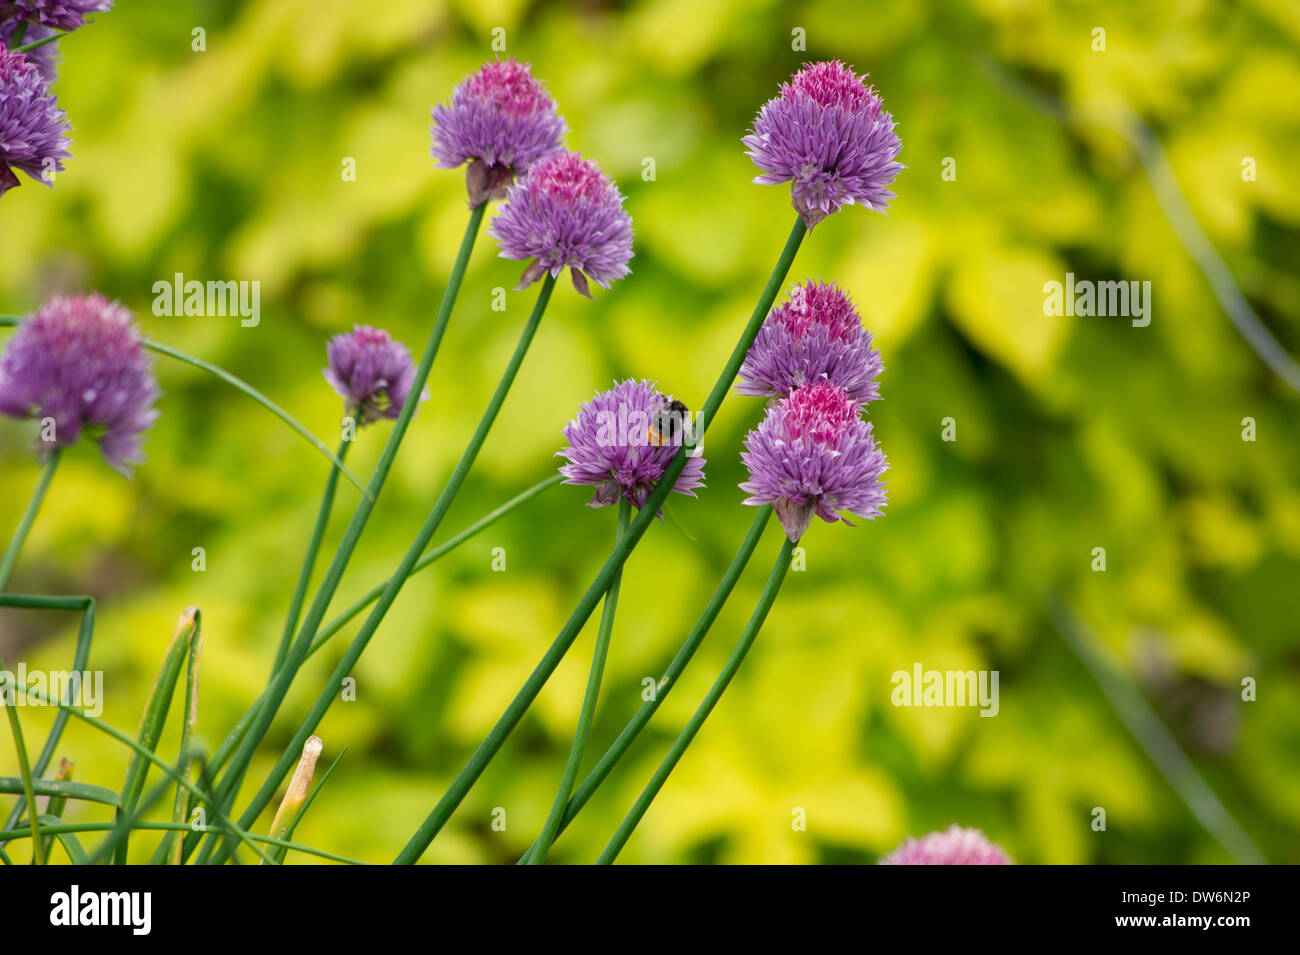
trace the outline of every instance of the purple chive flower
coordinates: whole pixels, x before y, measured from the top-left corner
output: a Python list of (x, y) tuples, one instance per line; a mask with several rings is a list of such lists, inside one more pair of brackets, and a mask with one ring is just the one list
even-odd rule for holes
[(52, 185), (52, 173), (63, 171), (63, 160), (69, 158), (66, 115), (58, 106), (37, 66), (24, 55), (0, 47), (0, 195), (21, 184), (13, 170), (18, 168), (37, 181)]
[(556, 277), (569, 266), (574, 287), (589, 298), (588, 277), (605, 289), (615, 280), (630, 273), (628, 263), (633, 256), (631, 219), (623, 208), (624, 197), (594, 161), (582, 159), (578, 153), (561, 153), (537, 163), (524, 178), (509, 188), (505, 205), (489, 230), (500, 241), (502, 258), (534, 260), (523, 273), (518, 288), (522, 289), (548, 273)]
[[(682, 426), (672, 429), (676, 439), (665, 440), (662, 435), (670, 429), (662, 426), (663, 413), (674, 405), (671, 398), (661, 393), (653, 382), (628, 379), (580, 406), (577, 416), (563, 429), (569, 446), (556, 454), (569, 462), (559, 468), (567, 484), (592, 486), (595, 490), (588, 506), (596, 508), (614, 504), (621, 496), (640, 509), (687, 436), (689, 422), (678, 422)], [(672, 491), (694, 497), (694, 489), (704, 486), (704, 457), (691, 456)]]
[(872, 87), (839, 60), (805, 64), (758, 113), (750, 133), (741, 140), (755, 164), (765, 172), (753, 180), (760, 184), (780, 184), (792, 180), (792, 203), (809, 228), (844, 205), (859, 203), (883, 213), (894, 194), (887, 188), (904, 167), (895, 160), (901, 149), (893, 119)]
[[(113, 5), (112, 0), (0, 0), (0, 19), (13, 18), (66, 31), (73, 30), (84, 25), (86, 16), (92, 13), (109, 11)], [(29, 42), (40, 37), (26, 37), (23, 42)]]
[(836, 512), (844, 510), (865, 518), (879, 517), (887, 496), (879, 476), (887, 469), (885, 455), (875, 445), (871, 424), (858, 418), (858, 402), (846, 391), (823, 381), (796, 389), (770, 407), (764, 420), (747, 435), (742, 459), (751, 477), (739, 487), (752, 495), (743, 502), (750, 505), (772, 504), (790, 540), (798, 541), (808, 527), (814, 514), (829, 523), (844, 519)]
[[(34, 64), (47, 84), (53, 83), (57, 76), (57, 58), (58, 42), (50, 42), (24, 53), (30, 63)], [(34, 24), (27, 27), (23, 40), (23, 45), (44, 39), (59, 32), (52, 28)], [(22, 21), (9, 20), (0, 23), (0, 47), (9, 47), (13, 36)]]
[(324, 377), (345, 400), (347, 413), (360, 415), (358, 424), (364, 425), (382, 418), (397, 419), (407, 399), (415, 376), (415, 369), (411, 356), (403, 344), (392, 339), (387, 331), (367, 326), (355, 326), (353, 331), (333, 336), (327, 345), (328, 367), (323, 370)]
[(433, 107), (432, 148), (436, 168), (452, 169), (468, 161), (467, 184), (471, 207), (491, 198), (502, 199), (508, 186), (534, 163), (561, 150), (566, 127), (545, 87), (531, 75), (529, 65), (509, 59), (488, 63), (462, 81), (453, 92), (450, 104)]
[(908, 838), (891, 854), (880, 859), (879, 863), (883, 865), (1012, 865), (1012, 861), (1002, 848), (993, 843), (978, 829), (960, 827), (955, 824), (945, 831), (931, 833), (920, 839)]
[(140, 436), (159, 416), (153, 405), (160, 393), (130, 311), (96, 293), (90, 295), (52, 298), (29, 320), (19, 326), (0, 359), (0, 412), (18, 418), (53, 419), (53, 435), (42, 430), (42, 440), (51, 448), (75, 444), (84, 434), (97, 441), (108, 464), (127, 477), (131, 473), (130, 465), (140, 460)]
[(752, 344), (739, 371), (742, 383), (736, 387), (739, 394), (783, 397), (796, 388), (822, 380), (845, 390), (861, 405), (880, 397), (876, 378), (883, 369), (881, 359), (850, 298), (836, 285), (810, 281), (793, 289), (787, 301), (772, 310)]

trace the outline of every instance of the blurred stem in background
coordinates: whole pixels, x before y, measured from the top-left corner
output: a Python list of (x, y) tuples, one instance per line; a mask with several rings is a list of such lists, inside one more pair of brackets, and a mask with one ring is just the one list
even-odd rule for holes
[(1109, 129), (1122, 138), (1136, 154), (1142, 165), (1153, 193), (1175, 235), (1210, 285), (1230, 321), (1247, 344), (1269, 368), (1293, 389), (1300, 393), (1300, 365), (1288, 354), (1251, 306), (1230, 270), (1204, 232), (1186, 200), (1156, 134), (1140, 116), (1130, 110), (1112, 106), (1105, 114), (1087, 115), (1050, 94), (1029, 85), (991, 57), (980, 55), (975, 57), (976, 66), (1004, 93), (1063, 124), (1088, 125)]
[(1065, 642), (1090, 671), (1119, 718), (1203, 827), (1241, 864), (1266, 864), (1264, 857), (1200, 775), (1191, 761), (1133, 683), (1127, 678), (1123, 667), (1109, 648), (1064, 606), (1054, 602), (1051, 606), (1052, 617)]
[[(60, 450), (56, 448), (51, 451), (19, 523), (0, 561), (0, 594), (4, 591), (26, 539), (39, 512), (59, 462)], [(43, 865), (45, 856), (43, 844), (39, 831), (39, 821), (34, 796), (32, 768), (29, 762), (24, 738), (16, 706), (5, 706), (5, 710), (15, 748), (23, 783), (24, 799), (27, 805), (33, 841), (33, 862)], [(4, 662), (0, 658), (0, 672), (8, 672)]]
[[(520, 336), (514, 352), (476, 429), (420, 531), (387, 584), (379, 599), (274, 768), (241, 817), (243, 826), (251, 826), (274, 796), (281, 782), (292, 768), (299, 752), (309, 736), (313, 733), (338, 694), (343, 682), (352, 670), (446, 515), (476, 459), (504, 403), (524, 360), (554, 291), (556, 276), (548, 273), (544, 279), (532, 312)], [(227, 854), (219, 849), (212, 861), (223, 862)]]
[[(600, 688), (617, 606), (622, 574), (621, 567), (614, 576), (605, 597), (587, 686), (570, 750), (552, 808), (528, 859), (528, 864), (542, 864), (557, 834), (581, 764)], [(619, 542), (626, 533), (630, 514), (630, 504), (625, 496), (620, 498), (615, 543)]]
[(610, 864), (622, 849), (654, 799), (732, 680), (756, 638), (787, 574), (797, 542), (785, 537), (775, 564), (747, 625), (740, 639), (716, 681), (623, 821), (599, 859), (598, 864)]
[[(217, 801), (223, 812), (232, 805), (253, 756), (270, 726), (304, 660), (368, 520), (419, 402), (453, 310), (488, 203), (482, 202), (472, 210), (436, 317), (405, 403), (376, 466), (365, 494), (356, 509), (297, 636), (291, 645), (283, 667), (278, 670), (268, 685), (263, 702), (218, 784)], [(188, 847), (183, 856), (196, 844), (187, 839)]]
[[(630, 525), (626, 535), (616, 546), (549, 649), (448, 790), (394, 860), (399, 864), (415, 864), (526, 712), (572, 644), (626, 560), (655, 517), (685, 467), (689, 449), (684, 443)], [(784, 248), (737, 343), (698, 417), (699, 442), (732, 386), (745, 355), (766, 318), (808, 230), (802, 219), (797, 216)]]
[[(562, 833), (586, 804), (642, 730), (671, 690), (703, 641), (746, 567), (772, 514), (772, 506), (766, 505), (760, 508), (748, 533), (697, 623), (669, 665), (650, 700), (645, 701), (598, 762), (568, 802), (557, 832)], [(536, 847), (535, 842), (519, 861), (526, 862)]]
[[(282, 668), (300, 618), (302, 605), (333, 505), (340, 472), (338, 467), (332, 467), (322, 496), (316, 521), (299, 576), (297, 580), (272, 670), (272, 677)], [(353, 440), (346, 437), (341, 440), (336, 456), (341, 464)]]

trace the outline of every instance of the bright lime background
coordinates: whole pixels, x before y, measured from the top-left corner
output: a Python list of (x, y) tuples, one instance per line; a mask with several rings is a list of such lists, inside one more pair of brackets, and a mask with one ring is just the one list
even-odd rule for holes
[[(739, 141), (759, 106), (803, 59), (840, 57), (869, 72), (899, 123), (907, 168), (888, 217), (850, 207), (815, 228), (790, 277), (838, 279), (855, 297), (888, 365), (871, 416), (891, 462), (888, 516), (856, 527), (816, 525), (806, 537), (807, 571), (792, 574), (751, 658), (628, 846), (625, 861), (869, 862), (903, 838), (958, 822), (982, 827), (1022, 862), (1226, 862), (1227, 857), (1152, 767), (1049, 621), (1046, 598), (1064, 600), (1118, 653), (1270, 861), (1300, 862), (1300, 683), (1296, 596), (1300, 551), (1296, 399), (1242, 343), (1159, 210), (1136, 158), (1113, 134), (1064, 126), (1004, 96), (975, 64), (991, 56), (1072, 103), (1130, 106), (1153, 123), (1194, 212), (1257, 309), (1292, 353), (1300, 353), (1299, 13), (1290, 0), (1219, 4), (643, 2), (631, 5), (409, 0), (272, 0), (246, 3), (126, 3), (66, 41), (57, 92), (74, 125), (74, 158), (52, 192), (27, 182), (0, 203), (0, 312), (27, 313), (52, 291), (97, 288), (134, 308), (148, 334), (225, 366), (266, 391), (334, 446), (341, 407), (320, 376), (326, 336), (364, 321), (421, 349), (466, 217), (462, 173), (430, 169), (427, 111), (490, 54), (493, 26), (550, 86), (572, 130), (569, 141), (619, 179), (638, 233), (633, 275), (591, 304), (561, 285), (517, 384), (442, 537), (551, 472), (562, 426), (579, 403), (617, 377), (646, 376), (698, 407), (737, 336), (792, 221), (787, 188), (757, 187)], [(327, 469), (319, 455), (247, 399), (193, 369), (159, 361), (163, 413), (134, 481), (122, 481), (83, 446), (66, 458), (11, 589), (95, 595), (100, 604), (93, 665), (105, 671), (110, 722), (133, 729), (177, 614), (194, 603), (206, 619), (199, 732), (215, 745), (263, 684)], [(371, 861), (391, 860), (524, 679), (604, 558), (615, 512), (586, 510), (583, 489), (554, 489), (409, 584), (359, 666), (357, 703), (337, 704), (321, 728), (327, 761), (351, 748), (298, 834), (302, 841)], [(603, 751), (683, 638), (753, 516), (741, 506), (739, 444), (763, 405), (733, 397), (707, 440), (709, 490), (674, 502), (630, 560), (592, 747)], [(482, 237), (422, 407), (334, 607), (340, 608), (393, 569), (477, 421), (534, 296), (510, 292), (505, 314), (489, 310), (494, 287), (513, 287), (521, 264), (501, 261)], [(553, 794), (587, 674), (594, 622), (425, 860), (511, 862), (539, 830)], [(747, 616), (779, 543), (774, 527), (706, 645), (645, 736), (552, 855), (560, 861), (592, 861), (720, 666)], [(925, 666), (1001, 670), (1001, 715), (891, 707), (891, 672)], [(1080, 278), (1152, 281), (1153, 324), (1042, 316), (1042, 284), (1073, 270)], [(151, 283), (180, 271), (190, 278), (260, 280), (263, 322), (153, 317)], [(60, 669), (72, 656), (72, 619), (10, 610), (0, 613), (0, 644), (9, 663)], [(0, 529), (14, 526), (36, 476), (29, 425), (0, 420)], [(76, 761), (76, 779), (120, 787), (124, 750), (74, 723), (60, 751)], [(343, 649), (342, 639), (306, 668), (249, 779), (267, 770)], [(367, 430), (348, 463), (368, 475), (389, 425)], [(50, 713), (26, 709), (29, 747), (38, 747)], [(339, 492), (331, 543), (357, 500), (346, 484)], [(1238, 701), (1243, 676), (1258, 679), (1258, 703)], [(1108, 832), (1089, 829), (1094, 806), (1108, 810)], [(207, 548), (207, 573), (189, 569), (194, 546)], [(207, 52), (190, 51), (193, 27), (207, 28)], [(791, 52), (792, 28), (807, 30), (807, 53)], [(493, 547), (506, 548), (507, 572), (490, 571)], [(1089, 570), (1096, 546), (1107, 547), (1107, 572)], [(1241, 180), (1242, 157), (1257, 159), (1258, 181)], [(939, 440), (944, 417), (956, 418), (958, 441)], [(1092, 52), (1093, 27), (1107, 28), (1107, 52)], [(791, 831), (794, 807), (807, 810), (808, 832)], [(491, 831), (492, 808), (506, 808), (507, 831)], [(957, 181), (940, 180), (944, 156), (956, 158)], [(1245, 416), (1257, 420), (1258, 441), (1240, 440)], [(5, 743), (0, 773), (17, 772)]]

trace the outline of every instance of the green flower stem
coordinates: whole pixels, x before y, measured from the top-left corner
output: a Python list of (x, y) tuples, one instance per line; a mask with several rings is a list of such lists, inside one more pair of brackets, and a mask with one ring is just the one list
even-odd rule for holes
[[(386, 586), (382, 594), (273, 770), (241, 817), (241, 826), (250, 827), (269, 803), (283, 779), (291, 771), (306, 740), (314, 731), (335, 699), (344, 680), (353, 668), (444, 518), (475, 461), (518, 373), (554, 290), (555, 277), (548, 274), (544, 280), (534, 307), (499, 383), (471, 439), (419, 533)], [(224, 861), (224, 853), (218, 852), (212, 861)]]
[[(682, 446), (630, 525), (624, 539), (616, 546), (547, 652), (444, 795), (395, 859), (397, 864), (415, 864), (523, 716), (564, 656), (625, 561), (653, 520), (685, 467), (688, 449)], [(755, 307), (750, 319), (701, 411), (698, 419), (701, 436), (715, 416), (732, 385), (747, 352), (767, 316), (807, 231), (802, 219), (796, 219), (782, 253)]]
[[(332, 509), (340, 473), (338, 467), (332, 467), (329, 474), (321, 500), (316, 521), (303, 563), (297, 580), (272, 670), (273, 675), (282, 667), (301, 616), (301, 611), (310, 579)], [(342, 463), (352, 441), (344, 437), (335, 456)]]
[[(148, 699), (140, 721), (139, 740), (142, 751), (155, 752), (166, 722), (174, 692), (187, 654), (192, 659), (197, 655), (201, 640), (201, 613), (196, 607), (190, 607), (181, 614)], [(117, 815), (118, 820), (135, 818), (150, 768), (148, 760), (137, 753), (128, 765)], [(121, 865), (127, 861), (129, 833), (125, 833), (115, 845), (115, 863)]]
[[(0, 594), (4, 591), (27, 537), (39, 511), (54, 475), (61, 455), (60, 449), (52, 450), (13, 537), (0, 560)], [(29, 814), (33, 845), (33, 862), (44, 865), (45, 857), (43, 842), (39, 832), (39, 814), (35, 810), (33, 775), (16, 706), (4, 706), (16, 752), (23, 784), (25, 803), (33, 809)], [(6, 670), (4, 662), (0, 658), (0, 670)]]
[[(571, 748), (551, 810), (528, 860), (528, 864), (539, 865), (543, 863), (559, 831), (560, 824), (579, 771), (597, 701), (615, 617), (622, 575), (621, 568), (614, 576), (604, 601), (588, 682)], [(626, 532), (630, 513), (630, 503), (623, 496), (619, 503), (617, 523), (616, 544)]]
[[(325, 445), (292, 416), (251, 385), (218, 366), (166, 344), (146, 339), (141, 344), (147, 349), (200, 369), (225, 382), (263, 406), (314, 447), (336, 467), (340, 469), (344, 477), (365, 495), (368, 491), (360, 482)], [(23, 318), (15, 316), (0, 316), (0, 327), (16, 327), (22, 324)]]
[(4, 553), (0, 558), (0, 594), (5, 590), (22, 548), (42, 505), (61, 457), (61, 449), (55, 448), (49, 454), (40, 476), (13, 536)]
[[(261, 854), (250, 835), (227, 818), (210, 794), (204, 794), (197, 787), (182, 776), (175, 773), (172, 767), (153, 752), (122, 731), (99, 718), (90, 716), (73, 706), (59, 702), (33, 687), (25, 687), (24, 691), (26, 696), (33, 698), (46, 705), (55, 706), (127, 746), (140, 756), (159, 767), (170, 777), (209, 805), (219, 825), (216, 830), (232, 834), (256, 853)], [(105, 827), (109, 832), (117, 828), (118, 823), (105, 823)], [(132, 828), (148, 828), (136, 820)]]
[[(772, 514), (772, 506), (766, 505), (760, 508), (745, 539), (694, 628), (667, 668), (653, 699), (645, 701), (569, 800), (558, 830), (561, 834), (591, 798), (667, 696), (703, 641), (746, 567)], [(535, 848), (535, 842), (519, 861), (526, 862)]]
[(644, 789), (598, 860), (598, 864), (610, 864), (625, 845), (639, 822), (730, 683), (752, 645), (778, 593), (788, 571), (796, 543), (785, 538), (780, 552), (744, 632), (716, 681)]
[[(59, 40), (69, 35), (68, 32), (58, 32), (47, 37), (16, 47), (15, 52), (25, 53)], [(11, 41), (12, 43), (21, 39), (19, 31), (17, 29)], [(21, 30), (27, 25), (23, 22), (19, 29)]]
[(25, 36), (28, 26), (27, 20), (22, 20), (17, 25), (9, 41), (9, 49), (17, 51)]
[(408, 395), (373, 473), (366, 493), (360, 501), (282, 667), (268, 684), (266, 697), (218, 784), (216, 799), (223, 808), (231, 805), (257, 748), (268, 730), (304, 660), (313, 638), (323, 619), (387, 478), (425, 386), (452, 312), (486, 209), (486, 202), (472, 209), (441, 303)]
[[(6, 606), (30, 609), (80, 611), (82, 615), (72, 668), (72, 672), (82, 672), (86, 670), (92, 641), (95, 619), (95, 601), (88, 596), (59, 597), (12, 594), (0, 594), (0, 607)], [(38, 782), (50, 763), (68, 720), (68, 714), (60, 710), (55, 716), (48, 736), (40, 754), (32, 766), (33, 779)], [(11, 829), (16, 825), (27, 803), (25, 797), (18, 799), (2, 828)]]
[[(556, 474), (542, 481), (509, 500), (445, 542), (432, 549), (417, 562), (411, 573), (424, 569), (543, 492), (561, 483), (564, 479), (562, 475)], [(382, 595), (389, 581), (374, 587), (321, 629), (308, 651), (308, 657), (313, 655), (345, 626)], [(249, 727), (265, 697), (265, 690), (243, 715), (214, 754), (209, 765), (213, 772), (218, 771), (223, 767)], [(7, 827), (12, 827), (12, 820)]]
[[(296, 843), (270, 837), (248, 835), (250, 840), (282, 849), (289, 849), (328, 860), (351, 865), (370, 865), (361, 861)], [(109, 822), (83, 822), (42, 825), (42, 832), (51, 835), (91, 832), (111, 832), (117, 824)], [(189, 831), (193, 828), (187, 824), (159, 822), (136, 821), (132, 828), (138, 830), (172, 832)], [(26, 830), (0, 830), (0, 842), (26, 837), (31, 834)], [(200, 833), (225, 834), (225, 830), (218, 826), (199, 826)]]

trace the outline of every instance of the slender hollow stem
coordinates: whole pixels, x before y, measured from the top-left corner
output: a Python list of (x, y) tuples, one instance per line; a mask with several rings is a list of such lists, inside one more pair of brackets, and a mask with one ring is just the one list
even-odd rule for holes
[[(44, 500), (62, 453), (57, 448), (51, 451), (17, 528), (0, 560), (0, 592), (4, 591), (28, 535)], [(16, 752), (23, 784), (25, 804), (32, 809), (28, 812), (33, 840), (33, 862), (44, 865), (45, 857), (43, 842), (39, 833), (39, 813), (35, 811), (33, 775), (16, 706), (6, 706), (5, 710)], [(6, 670), (3, 660), (0, 660), (0, 671)]]
[[(766, 505), (760, 508), (745, 539), (697, 623), (668, 666), (652, 698), (644, 702), (574, 793), (568, 804), (557, 832), (562, 833), (591, 798), (649, 721), (672, 689), (708, 633), (748, 563), (772, 514), (772, 506)], [(526, 862), (535, 848), (535, 842), (520, 861)]]
[[(10, 607), (47, 610), (80, 611), (82, 616), (71, 672), (84, 673), (87, 667), (95, 623), (95, 601), (89, 596), (66, 597), (37, 595), (0, 594), (0, 607)], [(67, 723), (68, 716), (67, 712), (59, 711), (55, 717), (43, 748), (32, 766), (33, 780), (39, 780), (49, 765)], [(16, 825), (27, 803), (25, 797), (19, 797), (2, 828), (11, 829)], [(71, 702), (71, 696), (67, 695), (64, 702)]]
[[(221, 830), (237, 838), (255, 852), (260, 853), (248, 833), (229, 820), (211, 794), (202, 792), (190, 781), (175, 773), (172, 767), (148, 748), (140, 744), (126, 733), (99, 718), (90, 716), (76, 707), (62, 703), (30, 685), (22, 689), (26, 695), (46, 705), (55, 706), (118, 741), (161, 769), (180, 785), (200, 798), (211, 807)], [(109, 823), (109, 831), (117, 827), (117, 823)], [(137, 823), (136, 828), (142, 827)]]
[[(543, 863), (559, 831), (560, 825), (580, 767), (601, 684), (616, 612), (622, 574), (621, 569), (614, 577), (604, 601), (588, 682), (571, 747), (552, 808), (528, 860), (529, 864), (539, 865)], [(616, 544), (626, 532), (630, 513), (630, 505), (626, 497), (620, 499), (615, 540)]]
[(42, 505), (61, 457), (61, 449), (56, 448), (50, 452), (40, 476), (14, 534), (0, 559), (0, 594), (5, 590), (22, 548)]
[(796, 543), (786, 538), (766, 584), (744, 631), (723, 669), (701, 704), (689, 721), (621, 824), (599, 859), (597, 864), (610, 864), (622, 849), (654, 799), (732, 680), (752, 645), (779, 591), (789, 568)]
[(291, 645), (284, 664), (270, 681), (263, 702), (218, 784), (216, 799), (223, 808), (231, 805), (257, 748), (268, 730), (304, 660), (385, 483), (423, 391), (453, 310), (485, 212), (486, 203), (480, 203), (472, 211), (436, 317), (405, 403), (393, 427), (367, 488), (356, 509), (295, 639)]
[[(518, 723), (567, 652), (618, 571), (650, 525), (684, 469), (690, 450), (683, 444), (629, 527), (628, 532), (606, 561), (546, 653), (449, 788), (395, 859), (398, 864), (415, 864)], [(767, 316), (808, 229), (797, 216), (786, 243), (748, 322), (698, 417), (701, 436), (715, 416), (730, 389), (749, 348)]]
[[(366, 647), (447, 513), (477, 457), (521, 367), (554, 290), (555, 277), (548, 274), (544, 280), (535, 305), (500, 381), (462, 455), (420, 531), (387, 584), (385, 589), (278, 762), (241, 817), (241, 825), (251, 827), (294, 765), (305, 741), (315, 730)], [(212, 861), (220, 861), (225, 857), (218, 851)]]
[[(340, 474), (339, 467), (331, 467), (322, 497), (312, 534), (296, 584), (275, 659), (272, 673), (278, 672), (284, 662), (300, 619), (302, 606), (331, 512)], [(345, 437), (340, 443), (336, 456), (340, 463), (344, 460), (352, 441)]]
[[(561, 483), (564, 479), (562, 475), (556, 474), (542, 481), (507, 501), (443, 543), (427, 552), (415, 565), (413, 573), (429, 566), (521, 506), (545, 491)], [(385, 582), (374, 587), (321, 629), (309, 649), (308, 656), (313, 655), (345, 626), (382, 595), (389, 582)], [(223, 767), (249, 727), (265, 697), (265, 692), (246, 711), (216, 751), (209, 764), (212, 771), (217, 772)], [(195, 804), (191, 801), (191, 814)], [(7, 827), (12, 827), (12, 819)]]

